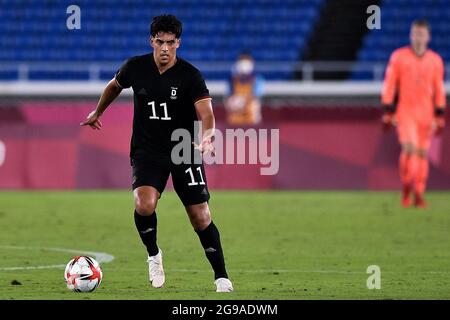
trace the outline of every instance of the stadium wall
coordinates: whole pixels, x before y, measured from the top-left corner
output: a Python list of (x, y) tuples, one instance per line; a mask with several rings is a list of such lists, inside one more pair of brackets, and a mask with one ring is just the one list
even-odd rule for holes
[[(379, 121), (380, 114), (378, 108), (355, 106), (342, 108), (325, 106), (301, 107), (277, 105), (277, 107), (263, 107), (264, 122), (255, 129), (279, 128), (280, 144), (279, 173), (272, 176), (259, 175), (262, 165), (208, 165), (206, 169), (210, 188), (223, 189), (363, 189), (374, 190), (395, 189), (399, 187), (397, 168), (399, 147), (394, 132), (383, 133)], [(0, 108), (0, 189), (73, 189), (130, 188), (131, 174), (128, 155), (131, 131), (132, 109), (130, 102), (115, 102), (104, 116), (102, 131), (95, 131), (78, 125), (92, 109), (96, 101), (61, 101), (40, 102), (13, 102)], [(450, 131), (448, 126), (443, 135), (433, 139), (430, 152), (431, 163), (429, 189), (450, 189)], [(217, 128), (224, 130), (227, 126), (224, 120), (224, 109), (220, 106), (216, 106)]]

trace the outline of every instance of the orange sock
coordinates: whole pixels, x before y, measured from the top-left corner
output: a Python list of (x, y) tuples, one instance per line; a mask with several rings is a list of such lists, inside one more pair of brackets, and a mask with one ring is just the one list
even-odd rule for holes
[(413, 181), (414, 178), (416, 174), (416, 157), (403, 152), (400, 154), (399, 163), (399, 167), (400, 177), (403, 185), (410, 185)]
[(415, 180), (415, 192), (419, 194), (423, 194), (425, 192), (427, 180), (428, 179), (429, 167), (429, 163), (427, 158), (425, 158), (417, 157), (417, 168)]

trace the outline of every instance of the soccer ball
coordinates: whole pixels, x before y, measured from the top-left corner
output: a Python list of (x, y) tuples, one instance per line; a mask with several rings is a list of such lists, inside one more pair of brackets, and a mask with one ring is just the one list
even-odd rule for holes
[(88, 256), (77, 256), (70, 260), (65, 269), (64, 276), (68, 289), (77, 292), (91, 292), (95, 290), (100, 284), (102, 279), (102, 271), (100, 266), (98, 262), (94, 259)]

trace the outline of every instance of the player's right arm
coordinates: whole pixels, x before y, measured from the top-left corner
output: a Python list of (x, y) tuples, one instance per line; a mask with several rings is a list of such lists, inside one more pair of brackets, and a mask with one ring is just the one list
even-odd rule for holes
[(383, 116), (382, 121), (386, 129), (395, 124), (394, 120), (394, 116), (396, 109), (394, 102), (395, 97), (398, 89), (398, 85), (400, 73), (399, 68), (399, 51), (394, 51), (391, 56), (388, 65), (386, 69), (385, 77), (383, 87), (382, 97), (383, 111)]
[(128, 88), (132, 86), (132, 80), (134, 75), (134, 71), (133, 62), (137, 59), (131, 58), (125, 61), (116, 73), (114, 78), (109, 82), (104, 90), (102, 95), (100, 98), (96, 109), (89, 114), (86, 121), (79, 125), (89, 125), (92, 129), (99, 130), (102, 125), (99, 119), (103, 113), (114, 100), (121, 92), (124, 88)]
[(82, 122), (80, 125), (82, 126), (89, 125), (92, 129), (97, 130), (101, 129), (102, 125), (99, 119), (104, 112), (108, 107), (122, 91), (122, 87), (118, 84), (115, 78), (108, 83), (103, 92), (101, 96), (97, 105), (96, 109), (90, 113), (87, 117), (86, 121)]

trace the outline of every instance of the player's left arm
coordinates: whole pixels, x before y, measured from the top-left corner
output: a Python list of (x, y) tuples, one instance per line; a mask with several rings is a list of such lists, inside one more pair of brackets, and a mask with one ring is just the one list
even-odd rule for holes
[(215, 129), (215, 119), (212, 106), (212, 99), (208, 97), (197, 101), (195, 104), (195, 108), (200, 121), (202, 125), (202, 134), (203, 132), (202, 140), (198, 146), (194, 141), (193, 143), (195, 148), (204, 153), (210, 152), (213, 156), (215, 150), (213, 145)]
[(438, 57), (436, 65), (436, 70), (434, 78), (434, 94), (435, 116), (436, 132), (441, 133), (445, 126), (445, 116), (446, 96), (444, 84), (444, 64), (442, 58)]

